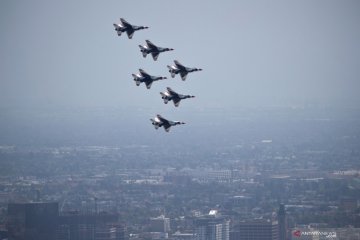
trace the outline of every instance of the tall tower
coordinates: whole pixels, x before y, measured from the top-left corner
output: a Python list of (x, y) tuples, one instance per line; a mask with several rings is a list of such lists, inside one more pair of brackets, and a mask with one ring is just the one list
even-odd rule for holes
[(160, 232), (169, 233), (170, 231), (170, 219), (165, 217), (166, 216), (162, 215), (156, 218), (151, 218), (150, 220), (150, 224), (151, 232)]
[(214, 210), (211, 210), (209, 215), (195, 219), (195, 239), (198, 240), (229, 240), (229, 226), (230, 221), (223, 217), (212, 214)]
[(8, 206), (7, 223), (8, 227), (9, 239), (20, 240), (24, 239), (29, 240), (56, 240), (56, 232), (59, 216), (59, 208), (58, 203), (53, 202), (49, 203), (41, 202), (35, 203), (9, 203)]
[(278, 233), (278, 223), (277, 221), (267, 220), (261, 219), (259, 220), (255, 219), (257, 220), (245, 221), (241, 222), (234, 226), (233, 230), (231, 233), (231, 240), (279, 240)]
[(287, 232), (287, 226), (286, 215), (285, 208), (284, 204), (280, 204), (280, 205), (278, 213), (279, 232), (279, 240), (286, 240)]

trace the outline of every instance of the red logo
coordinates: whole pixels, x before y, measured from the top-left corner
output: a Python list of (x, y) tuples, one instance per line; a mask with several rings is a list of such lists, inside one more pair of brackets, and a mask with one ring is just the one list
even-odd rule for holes
[(296, 237), (300, 237), (301, 235), (301, 231), (299, 230), (295, 230), (293, 233), (294, 236)]

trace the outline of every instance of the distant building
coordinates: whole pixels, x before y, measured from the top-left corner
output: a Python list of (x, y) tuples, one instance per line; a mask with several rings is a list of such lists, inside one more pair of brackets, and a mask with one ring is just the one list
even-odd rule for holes
[(169, 183), (171, 183), (177, 185), (186, 185), (191, 183), (191, 179), (189, 175), (187, 174), (175, 172), (170, 172), (165, 175), (163, 181)]
[(236, 195), (238, 196), (233, 196), (229, 198), (227, 203), (233, 208), (235, 208), (239, 211), (240, 209), (242, 212), (246, 212), (253, 208), (254, 208), (254, 199), (252, 196)]
[(56, 233), (58, 222), (59, 214), (58, 207), (58, 203), (9, 203), (8, 206), (7, 222), (8, 234), (8, 240), (56, 240)]
[(125, 240), (125, 230), (123, 226), (119, 225), (116, 225), (108, 224), (106, 225), (97, 227), (95, 233), (95, 239), (98, 240)]
[(169, 233), (171, 229), (170, 228), (170, 219), (162, 215), (156, 218), (151, 218), (150, 221), (150, 231), (153, 232), (158, 232)]
[(233, 231), (231, 231), (230, 236), (230, 240), (279, 240), (278, 231), (278, 224), (276, 221), (256, 220), (255, 221), (251, 221), (241, 222), (233, 228)]
[(349, 212), (352, 212), (356, 210), (358, 206), (358, 203), (356, 198), (342, 197), (340, 200), (340, 206), (339, 206), (341, 210)]
[(172, 234), (171, 239), (174, 240), (194, 240), (194, 234), (192, 233), (186, 233), (174, 232), (176, 233)]
[(8, 239), (11, 240), (126, 240), (126, 231), (125, 226), (117, 223), (118, 219), (118, 215), (114, 214), (99, 214), (85, 215), (77, 214), (59, 215), (58, 203), (16, 203), (8, 205), (7, 225), (8, 231)]
[(240, 235), (239, 231), (233, 230), (229, 232), (229, 240), (235, 240), (240, 239)]
[(287, 222), (285, 208), (284, 204), (280, 204), (279, 210), (278, 213), (278, 217), (279, 235), (279, 240), (286, 240), (287, 238)]
[(202, 176), (202, 180), (206, 182), (227, 182), (231, 181), (232, 177), (232, 171), (230, 170), (210, 170), (212, 171), (207, 171), (200, 173), (204, 176)]
[(7, 240), (8, 238), (8, 232), (6, 226), (7, 225), (4, 225), (0, 224), (0, 240)]
[(168, 235), (168, 233), (160, 232), (144, 232), (140, 234), (139, 235), (140, 239), (145, 240), (164, 240), (169, 238)]
[(119, 225), (108, 224), (99, 226), (95, 226), (91, 224), (80, 224), (76, 226), (63, 225), (59, 226), (57, 234), (57, 240), (122, 240), (126, 239), (125, 234), (124, 227)]
[(229, 240), (229, 225), (230, 221), (225, 218), (218, 215), (212, 210), (209, 215), (195, 219), (195, 240)]
[(118, 215), (114, 214), (90, 214), (86, 215), (80, 214), (68, 214), (59, 216), (58, 236), (58, 240), (122, 240), (126, 239), (126, 231), (125, 226), (117, 223), (118, 219)]

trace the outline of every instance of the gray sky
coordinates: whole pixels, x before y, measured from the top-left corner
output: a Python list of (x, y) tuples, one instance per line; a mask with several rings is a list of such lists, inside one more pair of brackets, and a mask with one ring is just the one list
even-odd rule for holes
[[(182, 101), (180, 108), (194, 107), (203, 108), (234, 106), (250, 107), (265, 106), (319, 105), (324, 106), (359, 107), (360, 99), (360, 1), (307, 0), (303, 1), (238, 1), (139, 1), (135, 0), (123, 1), (51, 1), (45, 0), (19, 1), (1, 0), (0, 5), (0, 107), (107, 106), (158, 107), (159, 111), (177, 111), (161, 102), (159, 92), (169, 86), (181, 93), (197, 95), (196, 99)], [(142, 67), (151, 74), (169, 76), (166, 65), (171, 64), (175, 58), (187, 66), (204, 68), (204, 71), (190, 74), (184, 83), (178, 78), (154, 83), (150, 91), (143, 86), (136, 87), (130, 75)], [(146, 38), (162, 47), (173, 47), (175, 51), (161, 54), (156, 63), (149, 56), (144, 60), (137, 45), (142, 44)], [(136, 25), (148, 25), (149, 29), (136, 32), (130, 41), (125, 35), (118, 37), (112, 26), (121, 17)]]

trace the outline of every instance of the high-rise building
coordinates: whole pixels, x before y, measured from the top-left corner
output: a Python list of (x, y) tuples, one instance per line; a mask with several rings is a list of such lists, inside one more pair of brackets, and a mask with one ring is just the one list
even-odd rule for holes
[(229, 225), (230, 221), (223, 217), (219, 216), (213, 212), (211, 211), (209, 215), (197, 218), (194, 223), (195, 223), (195, 239), (198, 240), (229, 240)]
[(86, 215), (75, 213), (77, 214), (67, 214), (59, 215), (58, 203), (14, 203), (8, 205), (7, 226), (9, 240), (124, 240), (126, 237), (126, 229), (124, 225), (118, 223), (118, 214), (94, 214)]
[(125, 239), (124, 230), (123, 226), (119, 225), (113, 225), (109, 224), (111, 225), (98, 226), (95, 231), (95, 239), (98, 240), (123, 240)]
[(117, 224), (118, 216), (117, 214), (90, 214), (86, 215), (80, 214), (64, 214), (59, 217), (58, 236), (58, 240), (124, 240), (126, 236), (126, 231), (125, 226), (121, 224)]
[(170, 219), (165, 217), (165, 216), (162, 215), (156, 218), (151, 218), (150, 221), (150, 231), (153, 232), (160, 232), (169, 233), (170, 231)]
[(194, 234), (192, 233), (186, 233), (174, 232), (176, 233), (172, 234), (171, 239), (176, 240), (194, 240)]
[(279, 235), (279, 240), (286, 240), (287, 238), (287, 224), (285, 208), (284, 204), (280, 204), (280, 205), (278, 213), (278, 217)]
[(58, 207), (58, 203), (44, 203), (40, 202), (38, 203), (12, 203), (8, 204), (7, 225), (9, 237), (9, 240), (56, 240), (56, 231), (58, 222), (59, 214)]
[(256, 221), (251, 221), (241, 222), (235, 226), (233, 230), (230, 235), (231, 236), (230, 240), (279, 240), (278, 233), (278, 225), (277, 221), (255, 220)]

